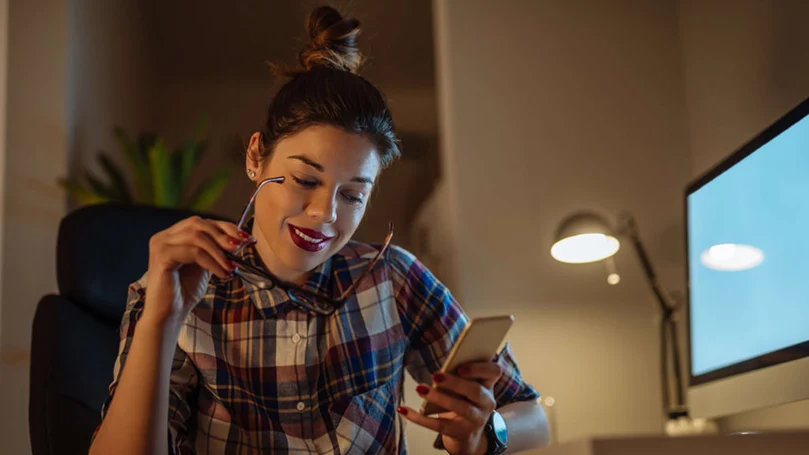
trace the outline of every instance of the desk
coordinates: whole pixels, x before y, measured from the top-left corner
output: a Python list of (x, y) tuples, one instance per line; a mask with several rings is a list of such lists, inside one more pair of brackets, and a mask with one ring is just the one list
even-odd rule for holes
[(809, 432), (784, 431), (753, 434), (691, 436), (671, 437), (650, 435), (638, 436), (609, 436), (593, 437), (540, 449), (524, 452), (527, 455), (726, 455), (809, 455)]

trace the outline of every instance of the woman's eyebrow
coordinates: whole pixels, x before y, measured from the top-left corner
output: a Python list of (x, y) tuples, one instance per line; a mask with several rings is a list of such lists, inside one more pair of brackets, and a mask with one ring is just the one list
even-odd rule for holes
[[(318, 163), (303, 155), (293, 155), (288, 157), (288, 159), (295, 159), (300, 161), (312, 167), (320, 172), (324, 172), (326, 170), (322, 164)], [(374, 185), (375, 181), (371, 178), (363, 176), (359, 176), (351, 179), (352, 182), (360, 183), (365, 184)]]
[(370, 178), (361, 176), (359, 177), (355, 177), (350, 180), (353, 182), (365, 184), (374, 185), (374, 180)]
[(303, 155), (293, 155), (288, 157), (288, 159), (297, 159), (319, 171), (320, 172), (324, 172), (324, 168), (322, 164), (316, 162)]

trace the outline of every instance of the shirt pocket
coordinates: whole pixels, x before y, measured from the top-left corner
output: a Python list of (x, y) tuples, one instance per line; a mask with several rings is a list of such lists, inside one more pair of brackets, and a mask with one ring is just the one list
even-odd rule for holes
[(332, 403), (329, 407), (329, 412), (337, 437), (341, 452), (345, 454), (364, 453), (393, 453), (395, 445), (397, 418), (396, 409), (399, 403), (399, 391), (396, 380), (390, 380), (374, 388), (354, 396), (342, 398)]

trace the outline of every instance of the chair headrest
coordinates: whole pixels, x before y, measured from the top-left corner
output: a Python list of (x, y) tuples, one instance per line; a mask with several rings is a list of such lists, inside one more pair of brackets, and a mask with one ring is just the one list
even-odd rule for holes
[(149, 239), (152, 235), (185, 218), (197, 214), (186, 210), (160, 208), (149, 206), (110, 203), (83, 207), (68, 214), (61, 222), (58, 235), (57, 254), (57, 279), (60, 294), (74, 302), (105, 318), (117, 321), (121, 319), (126, 303), (128, 285), (141, 277), (147, 271)]

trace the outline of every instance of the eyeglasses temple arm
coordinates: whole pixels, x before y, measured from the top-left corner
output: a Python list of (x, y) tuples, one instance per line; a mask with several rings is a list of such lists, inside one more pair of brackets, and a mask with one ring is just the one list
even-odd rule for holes
[(247, 220), (247, 216), (251, 207), (254, 205), (256, 197), (260, 189), (264, 187), (265, 184), (270, 183), (282, 183), (285, 181), (285, 177), (281, 176), (266, 179), (262, 181), (257, 185), (244, 209), (237, 225), (238, 230), (243, 230), (244, 225)]
[(393, 222), (389, 221), (389, 230), (382, 246), (373, 259), (366, 267), (358, 278), (342, 294), (339, 300), (344, 300), (347, 296), (351, 295), (362, 280), (376, 263), (382, 255), (384, 253), (388, 250), (394, 231)]

